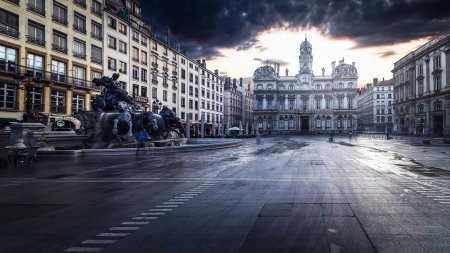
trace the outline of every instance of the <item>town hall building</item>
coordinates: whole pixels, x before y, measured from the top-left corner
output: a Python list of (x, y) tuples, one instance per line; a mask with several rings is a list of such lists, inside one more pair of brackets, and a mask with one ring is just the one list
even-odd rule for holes
[(357, 111), (356, 104), (358, 73), (355, 64), (346, 64), (342, 58), (337, 66), (333, 61), (331, 75), (326, 75), (323, 67), (321, 75), (314, 75), (312, 70), (313, 58), (311, 43), (306, 39), (300, 44), (299, 71), (293, 76), (289, 76), (287, 68), (284, 76), (280, 76), (279, 69), (279, 64), (275, 63), (273, 67), (268, 65), (257, 68), (253, 74), (254, 88), (254, 120), (257, 125), (258, 131), (262, 134), (285, 134), (308, 133), (327, 133), (331, 131), (338, 133), (349, 133), (357, 129)]

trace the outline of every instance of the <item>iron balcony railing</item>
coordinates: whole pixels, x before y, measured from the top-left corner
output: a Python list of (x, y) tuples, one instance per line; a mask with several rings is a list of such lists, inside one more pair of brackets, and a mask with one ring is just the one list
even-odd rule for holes
[(66, 76), (65, 74), (61, 74), (53, 72), (44, 71), (41, 69), (35, 68), (31, 68), (26, 66), (18, 65), (13, 62), (7, 62), (3, 60), (0, 60), (0, 75), (10, 74), (11, 75), (20, 74), (22, 75), (27, 74), (31, 74), (36, 77), (40, 77), (42, 81), (51, 82), (73, 86), (88, 88), (96, 90), (101, 89), (98, 87), (90, 81), (82, 79)]
[(66, 111), (67, 106), (66, 108), (66, 106), (56, 105), (51, 105), (51, 112), (61, 113), (65, 113)]
[(35, 44), (40, 46), (45, 47), (45, 40), (43, 40), (39, 38), (37, 38), (33, 36), (27, 35), (26, 38), (28, 43), (30, 43)]
[(92, 13), (97, 16), (100, 17), (102, 17), (102, 11), (93, 7), (91, 7), (91, 13)]
[(11, 3), (12, 3), (16, 5), (20, 5), (20, 0), (4, 0)]
[(60, 52), (66, 54), (67, 54), (67, 52), (68, 50), (66, 46), (61, 46), (57, 44), (52, 43), (52, 50), (55, 51)]
[(77, 25), (78, 24), (73, 24), (73, 30), (76, 31), (80, 32), (81, 33), (86, 34), (86, 30), (85, 27)]
[(91, 62), (101, 65), (102, 65), (103, 62), (102, 59), (94, 58), (96, 57), (91, 57)]
[(98, 33), (91, 32), (91, 37), (97, 40), (102, 41), (103, 39), (102, 35), (100, 34), (96, 34)]
[(77, 5), (85, 9), (86, 9), (86, 1), (84, 0), (74, 0), (73, 2)]
[(19, 38), (19, 33), (18, 29), (7, 25), (2, 23), (0, 23), (0, 33), (2, 34), (16, 38)]
[(32, 3), (27, 3), (27, 10), (28, 10), (42, 16), (45, 16), (46, 14), (45, 10), (44, 10), (41, 8)]
[(67, 27), (68, 25), (68, 20), (60, 17), (56, 15), (52, 15), (52, 21), (63, 25)]
[(85, 52), (83, 52), (73, 51), (73, 55), (74, 57), (86, 60), (86, 56)]

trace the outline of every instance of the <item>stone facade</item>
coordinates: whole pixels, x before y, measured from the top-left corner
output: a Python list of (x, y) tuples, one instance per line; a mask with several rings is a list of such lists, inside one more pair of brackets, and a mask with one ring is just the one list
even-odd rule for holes
[(394, 69), (392, 70), (394, 77), (394, 107), (395, 113), (394, 129), (401, 134), (423, 134), (450, 135), (450, 43), (450, 30), (434, 38), (424, 45), (405, 56), (394, 64)]
[(343, 58), (337, 66), (333, 61), (331, 75), (326, 75), (323, 67), (321, 75), (314, 75), (312, 70), (313, 58), (311, 43), (306, 39), (300, 44), (299, 71), (295, 76), (289, 76), (287, 68), (284, 76), (280, 76), (279, 69), (279, 64), (275, 64), (274, 68), (270, 66), (263, 66), (255, 70), (253, 77), (254, 85), (254, 110), (253, 117), (259, 131), (264, 134), (274, 134), (305, 133), (318, 132), (323, 133), (331, 131), (338, 133), (347, 133), (357, 129), (357, 118), (356, 101), (358, 76), (355, 64), (346, 64)]

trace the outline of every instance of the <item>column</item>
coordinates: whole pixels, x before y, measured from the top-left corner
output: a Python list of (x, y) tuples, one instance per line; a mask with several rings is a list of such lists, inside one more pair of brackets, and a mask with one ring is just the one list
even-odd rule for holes
[[(50, 86), (44, 85), (43, 88), (43, 111), (44, 113), (48, 113), (51, 112), (51, 90)], [(89, 101), (90, 103), (90, 100)]]
[[(424, 77), (424, 85), (426, 85), (426, 91), (428, 94), (429, 97), (431, 90), (430, 86), (432, 82), (430, 80), (429, 61), (431, 60), (427, 59), (425, 60), (426, 64)], [(430, 114), (431, 110), (430, 98), (428, 98), (428, 99), (426, 102), (427, 106), (425, 123), (426, 129), (425, 135), (426, 134), (431, 134), (430, 130), (431, 124)]]
[(84, 106), (84, 110), (88, 111), (91, 110), (91, 101), (92, 91), (88, 91), (90, 92), (85, 94)]
[(72, 106), (73, 92), (73, 88), (69, 88), (68, 90), (67, 88), (66, 95), (66, 113), (67, 115), (71, 115), (72, 113)]

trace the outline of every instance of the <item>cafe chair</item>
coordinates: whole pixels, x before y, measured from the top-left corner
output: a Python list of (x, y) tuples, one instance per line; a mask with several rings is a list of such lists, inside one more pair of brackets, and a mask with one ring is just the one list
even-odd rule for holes
[(0, 161), (1, 161), (0, 165), (3, 165), (5, 162), (6, 160), (7, 164), (10, 164), (9, 157), (10, 153), (10, 149), (8, 148), (0, 148)]
[(24, 162), (28, 163), (34, 158), (37, 163), (38, 161), (36, 155), (36, 153), (39, 148), (40, 147), (30, 147), (24, 150), (20, 150), (17, 154), (15, 158), (15, 164), (18, 158), (21, 158), (21, 162), (19, 163), (24, 163)]

